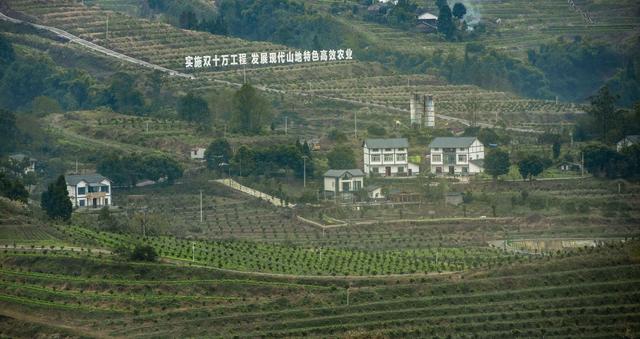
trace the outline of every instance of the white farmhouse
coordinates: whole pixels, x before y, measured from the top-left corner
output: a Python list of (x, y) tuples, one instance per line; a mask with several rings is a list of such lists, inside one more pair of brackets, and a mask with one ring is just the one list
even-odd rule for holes
[(191, 148), (190, 156), (191, 160), (202, 161), (206, 158), (205, 157), (206, 148), (201, 147)]
[(484, 146), (476, 137), (437, 137), (429, 145), (431, 165), (430, 164), (431, 172), (440, 175), (468, 175), (483, 172), (484, 168)]
[(408, 162), (408, 150), (409, 144), (407, 138), (390, 138), (386, 139), (366, 139), (363, 144), (364, 162), (364, 171), (367, 175), (396, 176), (413, 176), (419, 174), (419, 165)]
[(330, 169), (324, 175), (324, 188), (325, 192), (332, 192), (334, 195), (340, 193), (349, 193), (361, 190), (364, 186), (364, 173), (359, 169), (336, 170)]
[(632, 145), (640, 143), (640, 135), (629, 135), (627, 136), (626, 136), (616, 144), (616, 148), (619, 153), (623, 148), (632, 146)]
[(67, 190), (72, 203), (74, 207), (91, 207), (95, 208), (112, 205), (111, 192), (111, 180), (99, 174), (88, 174), (84, 175), (67, 175), (66, 177)]

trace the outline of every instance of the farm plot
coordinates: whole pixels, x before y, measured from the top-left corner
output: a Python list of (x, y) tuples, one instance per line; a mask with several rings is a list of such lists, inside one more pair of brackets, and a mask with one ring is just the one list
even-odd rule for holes
[(70, 227), (65, 229), (71, 238), (73, 234), (102, 246), (113, 248), (120, 246), (131, 246), (135, 243), (140, 242), (153, 246), (161, 256), (225, 269), (298, 275), (373, 275), (423, 273), (442, 271), (457, 271), (490, 265), (500, 265), (526, 259), (526, 258), (487, 248), (427, 248), (406, 250), (369, 251), (328, 248), (312, 248), (289, 245), (272, 244), (242, 241), (199, 241), (183, 240), (170, 237), (136, 237), (105, 232), (98, 232), (78, 227)]
[(27, 315), (32, 319), (56, 319), (55, 323), (94, 333), (98, 332), (120, 337), (166, 336), (199, 337), (215, 332), (244, 337), (341, 337), (358, 333), (398, 337), (451, 336), (523, 336), (527, 337), (589, 335), (612, 337), (640, 331), (640, 271), (637, 260), (637, 241), (573, 251), (547, 257), (543, 260), (530, 259), (490, 270), (476, 270), (461, 274), (381, 279), (298, 279), (229, 273), (204, 268), (121, 262), (94, 258), (68, 258), (34, 254), (0, 253), (0, 304), (4, 310)]

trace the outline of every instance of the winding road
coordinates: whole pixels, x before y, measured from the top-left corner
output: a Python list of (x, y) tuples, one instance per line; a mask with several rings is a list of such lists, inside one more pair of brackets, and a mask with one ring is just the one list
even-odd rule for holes
[[(54, 27), (37, 24), (10, 17), (0, 11), (0, 19), (17, 24), (24, 24), (29, 25), (38, 29), (45, 30), (53, 33), (57, 36), (80, 45), (93, 51), (124, 61), (155, 70), (175, 76), (192, 80), (196, 79), (195, 75), (184, 73), (170, 69), (138, 59), (115, 51), (101, 46), (81, 38), (61, 29)], [(266, 86), (255, 86), (259, 89), (266, 92), (281, 94), (291, 94), (300, 96), (313, 97), (359, 105), (380, 108), (409, 114), (409, 110), (386, 105), (334, 97), (323, 95), (318, 95), (300, 91), (288, 91), (270, 88)], [(472, 125), (469, 120), (441, 114), (435, 114), (439, 119), (457, 122), (467, 126)], [(508, 127), (505, 129), (517, 132), (530, 133), (543, 133), (540, 131), (526, 128)], [(243, 84), (217, 79), (207, 79), (210, 81), (234, 87), (241, 87)], [(479, 122), (475, 125), (482, 127), (493, 127), (493, 124)]]

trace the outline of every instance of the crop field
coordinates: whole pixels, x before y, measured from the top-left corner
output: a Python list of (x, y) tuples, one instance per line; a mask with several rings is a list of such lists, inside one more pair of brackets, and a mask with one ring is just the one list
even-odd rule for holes
[[(315, 95), (325, 99), (336, 98), (364, 106), (379, 105), (378, 109), (388, 108), (386, 114), (396, 119), (401, 116), (405, 121), (408, 115), (390, 111), (408, 109), (410, 92), (430, 93), (435, 96), (437, 113), (446, 114), (468, 119), (468, 110), (477, 110), (479, 119), (490, 121), (497, 119), (511, 120), (517, 123), (530, 120), (536, 122), (556, 122), (564, 119), (564, 113), (581, 113), (584, 108), (570, 104), (558, 104), (550, 101), (523, 99), (505, 93), (483, 90), (476, 87), (447, 85), (440, 80), (428, 75), (398, 75), (375, 62), (349, 61), (337, 61), (293, 65), (249, 67), (224, 70), (205, 70), (197, 72), (195, 80), (177, 79), (170, 85), (177, 90), (195, 89), (205, 91), (230, 85), (229, 81), (235, 84), (242, 83), (244, 77), (257, 86), (264, 86), (297, 96)], [(40, 23), (60, 28), (100, 45), (137, 58), (175, 70), (184, 71), (184, 56), (282, 50), (287, 47), (263, 42), (256, 42), (178, 29), (162, 23), (131, 17), (121, 13), (60, 0), (43, 3), (20, 0), (10, 0), (11, 9), (31, 16)], [(109, 16), (109, 39), (106, 38), (106, 20)], [(471, 102), (479, 103), (473, 107), (469, 106)], [(315, 107), (323, 107), (319, 101)]]
[(204, 268), (161, 264), (132, 264), (93, 254), (20, 251), (0, 251), (0, 303), (4, 316), (27, 324), (19, 328), (3, 327), (3, 334), (10, 335), (16, 331), (38, 331), (50, 316), (58, 319), (47, 332), (71, 332), (71, 336), (94, 335), (128, 337), (171, 336), (200, 336), (222, 333), (244, 337), (316, 337), (361, 335), (445, 337), (449, 335), (490, 337), (501, 336), (537, 337), (586, 335), (604, 337), (623, 336), (640, 331), (640, 260), (637, 241), (575, 250), (538, 259), (533, 258), (487, 270), (478, 269), (454, 274), (361, 279), (284, 277), (228, 272)]
[(198, 264), (217, 268), (256, 272), (302, 275), (366, 275), (422, 273), (448, 271), (459, 271), (474, 267), (493, 266), (527, 259), (511, 254), (505, 253), (500, 250), (486, 248), (436, 248), (405, 250), (371, 251), (324, 248), (309, 248), (296, 246), (234, 241), (204, 241), (182, 240), (171, 237), (134, 237), (106, 232), (97, 232), (78, 227), (70, 227), (63, 230), (73, 241), (98, 244), (103, 247), (115, 248), (119, 246), (130, 246), (141, 242), (153, 246), (159, 255), (167, 258), (191, 261)]

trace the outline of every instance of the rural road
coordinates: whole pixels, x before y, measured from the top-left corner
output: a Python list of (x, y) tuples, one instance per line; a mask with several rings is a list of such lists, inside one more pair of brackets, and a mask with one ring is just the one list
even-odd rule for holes
[[(17, 19), (10, 17), (5, 14), (0, 12), (0, 19), (18, 24), (26, 24), (36, 28), (54, 33), (58, 36), (80, 45), (89, 49), (106, 55), (121, 60), (166, 73), (172, 76), (176, 76), (188, 79), (195, 80), (195, 75), (188, 74), (173, 70), (141, 60), (112, 50), (101, 46), (81, 38), (59, 28), (37, 24)], [(321, 95), (317, 95), (305, 92), (295, 91), (287, 91), (270, 88), (266, 86), (255, 86), (259, 89), (268, 92), (283, 94), (288, 93), (301, 96), (313, 97), (342, 102), (385, 109), (409, 114), (409, 110), (391, 106), (354, 100)], [(470, 120), (439, 114), (435, 114), (438, 118), (449, 121), (455, 121), (467, 126), (471, 125)], [(531, 129), (512, 127), (508, 127), (505, 129), (517, 132), (530, 133), (542, 133), (542, 131)], [(241, 87), (243, 84), (217, 79), (207, 79), (210, 81), (235, 87)], [(481, 127), (493, 127), (492, 124), (478, 122), (477, 125)]]
[[(221, 184), (239, 191), (250, 195), (255, 197), (266, 201), (278, 207), (284, 207), (284, 202), (280, 199), (267, 194), (262, 192), (240, 184), (234, 180), (230, 179), (219, 179), (214, 181)], [(288, 203), (287, 207), (291, 208), (295, 207), (295, 204)]]

